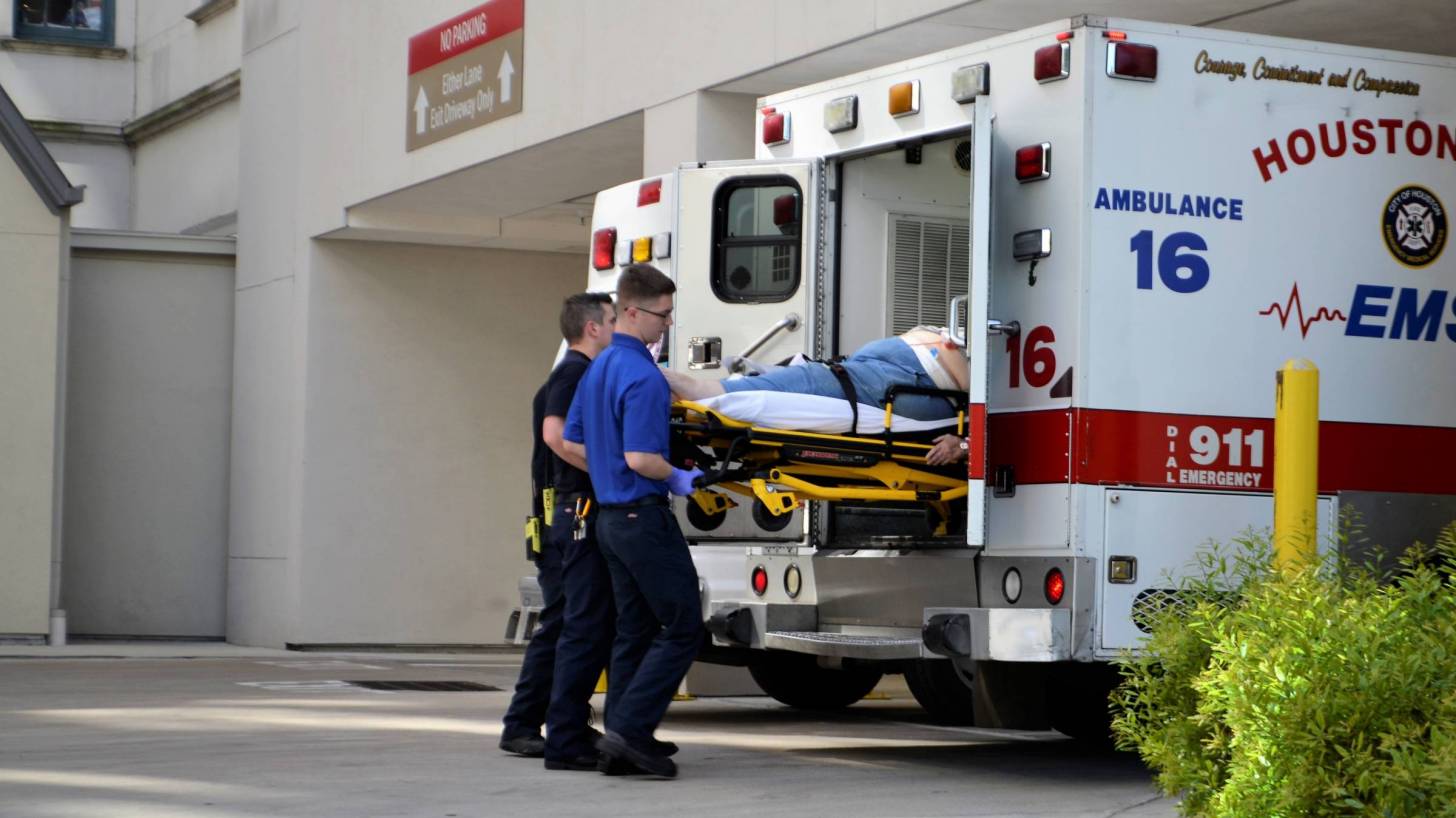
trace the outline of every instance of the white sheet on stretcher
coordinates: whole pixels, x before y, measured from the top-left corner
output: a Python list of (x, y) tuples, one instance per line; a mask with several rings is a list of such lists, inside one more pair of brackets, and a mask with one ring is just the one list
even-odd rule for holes
[[(695, 401), (733, 419), (763, 427), (830, 434), (841, 434), (849, 431), (852, 421), (850, 404), (844, 399), (797, 393), (762, 390), (733, 392)], [(893, 414), (891, 422), (891, 432), (920, 432), (954, 427), (957, 418), (918, 420)], [(862, 434), (883, 433), (884, 408), (860, 403), (858, 407), (858, 432)]]

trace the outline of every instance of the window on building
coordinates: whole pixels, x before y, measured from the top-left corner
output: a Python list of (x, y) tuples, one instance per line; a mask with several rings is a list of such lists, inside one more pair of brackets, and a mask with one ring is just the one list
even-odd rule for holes
[(84, 43), (107, 45), (112, 44), (114, 19), (114, 0), (19, 0), (16, 4), (15, 37), (29, 40)]
[(723, 184), (715, 194), (714, 221), (714, 253), (711, 283), (714, 293), (723, 301), (742, 303), (760, 303), (782, 301), (790, 298), (799, 286), (803, 208), (801, 190), (789, 177), (760, 177), (731, 180)]

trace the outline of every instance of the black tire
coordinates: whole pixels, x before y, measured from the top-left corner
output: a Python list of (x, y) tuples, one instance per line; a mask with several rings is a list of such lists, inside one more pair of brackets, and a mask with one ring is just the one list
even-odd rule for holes
[(689, 522), (694, 528), (703, 531), (711, 531), (717, 529), (725, 521), (727, 516), (726, 512), (717, 514), (711, 514), (705, 511), (691, 498), (687, 498), (685, 506), (686, 515)]
[(765, 531), (774, 532), (780, 531), (787, 527), (793, 516), (791, 512), (776, 516), (760, 501), (755, 499), (752, 504), (752, 516), (756, 524)]
[(1052, 728), (1091, 747), (1106, 749), (1113, 746), (1109, 697), (1121, 680), (1115, 665), (1100, 663), (1078, 663), (1065, 668), (1048, 686), (1048, 713)]
[(968, 685), (969, 677), (963, 678), (951, 660), (916, 660), (906, 668), (905, 677), (908, 688), (916, 700), (935, 723), (947, 725), (971, 725), (974, 721), (974, 713), (972, 689)]
[(790, 707), (807, 710), (839, 710), (858, 702), (874, 689), (882, 677), (882, 671), (871, 667), (853, 667), (842, 669), (833, 669), (820, 667), (815, 656), (793, 653), (769, 653), (749, 664), (749, 670), (753, 679), (769, 696)]

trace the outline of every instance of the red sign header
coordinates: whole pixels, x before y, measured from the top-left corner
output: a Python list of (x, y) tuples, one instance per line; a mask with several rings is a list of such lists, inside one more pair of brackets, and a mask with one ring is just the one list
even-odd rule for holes
[(491, 0), (481, 5), (411, 37), (409, 43), (408, 74), (412, 75), (511, 32), (522, 29), (524, 20), (524, 0)]

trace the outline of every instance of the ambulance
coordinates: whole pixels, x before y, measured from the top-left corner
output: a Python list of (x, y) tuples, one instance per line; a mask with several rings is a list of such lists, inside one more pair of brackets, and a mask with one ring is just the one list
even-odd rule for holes
[(1274, 373), (1289, 359), (1309, 359), (1320, 368), (1319, 530), (1332, 538), (1343, 512), (1364, 514), (1367, 538), (1393, 546), (1412, 519), (1456, 519), (1456, 253), (1448, 249), (1456, 187), (1456, 62), (1442, 58), (1145, 22), (1081, 16), (765, 97), (755, 111), (753, 160), (704, 162), (600, 192), (595, 201), (588, 287), (609, 292), (624, 264), (647, 260), (677, 281), (674, 320), (661, 365), (702, 378), (719, 378), (799, 355), (823, 361), (917, 325), (944, 325), (969, 353), (967, 500), (948, 531), (935, 531), (913, 505), (806, 502), (778, 521), (741, 504), (707, 530), (699, 513), (682, 518), (701, 578), (704, 618), (712, 635), (702, 659), (746, 665), (769, 695), (802, 708), (841, 708), (865, 696), (885, 673), (904, 673), (917, 701), (943, 721), (1105, 735), (1114, 660), (1145, 637), (1145, 613), (1176, 600), (1177, 578), (1195, 569), (1199, 548), (1272, 524)]

